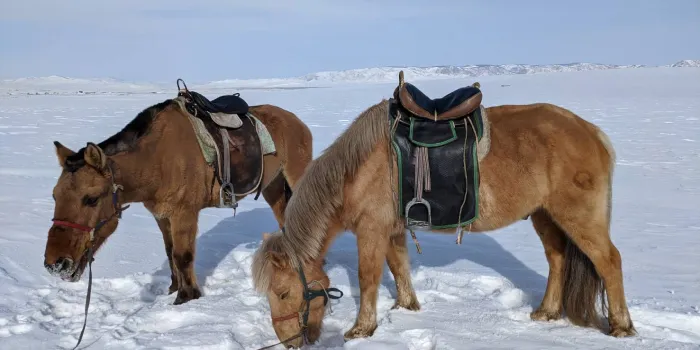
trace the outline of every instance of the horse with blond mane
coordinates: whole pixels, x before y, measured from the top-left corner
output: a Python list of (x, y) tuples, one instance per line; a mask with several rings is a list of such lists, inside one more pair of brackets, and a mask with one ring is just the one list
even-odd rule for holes
[[(268, 298), (274, 331), (285, 346), (299, 347), (305, 342), (314, 342), (319, 338), (327, 299), (338, 297), (329, 292), (330, 281), (323, 269), (323, 260), (336, 236), (347, 229), (356, 235), (358, 251), (360, 298), (359, 310), (354, 326), (344, 334), (346, 340), (372, 336), (377, 326), (377, 295), (385, 260), (395, 279), (397, 295), (394, 307), (417, 311), (421, 308), (412, 285), (406, 242), (406, 229), (413, 233), (417, 221), (428, 221), (427, 231), (447, 233), (459, 231), (482, 232), (499, 229), (529, 216), (544, 248), (549, 270), (545, 293), (540, 306), (529, 315), (533, 321), (559, 320), (564, 311), (572, 324), (604, 328), (596, 303), (599, 296), (603, 302), (607, 293), (609, 336), (624, 337), (636, 334), (625, 299), (620, 254), (610, 239), (612, 186), (615, 152), (609, 139), (602, 130), (566, 109), (546, 103), (481, 107), (481, 93), (472, 87), (439, 100), (431, 100), (402, 79), (392, 98), (369, 107), (311, 164), (297, 184), (287, 208), (282, 232), (265, 236), (254, 257), (252, 269), (255, 287)], [(451, 149), (466, 161), (457, 163), (439, 164), (450, 157), (447, 151), (440, 153), (440, 147), (453, 144), (452, 140), (466, 140), (464, 144)], [(439, 197), (428, 198), (430, 190), (448, 196), (446, 185), (466, 198), (461, 202), (440, 203)], [(422, 203), (427, 198), (433, 213), (414, 214), (421, 220), (408, 220), (409, 204)], [(466, 177), (445, 185), (425, 177), (450, 176), (454, 171)], [(405, 150), (413, 150), (413, 158), (406, 158)], [(394, 134), (403, 127), (403, 139)], [(422, 186), (415, 199), (411, 191)], [(463, 136), (473, 131), (472, 137)]]

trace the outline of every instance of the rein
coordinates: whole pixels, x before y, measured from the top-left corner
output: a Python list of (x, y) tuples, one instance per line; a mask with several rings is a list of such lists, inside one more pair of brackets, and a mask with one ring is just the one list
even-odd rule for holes
[(74, 350), (79, 346), (82, 340), (86, 326), (89, 306), (91, 297), (92, 283), (92, 269), (91, 269), (94, 251), (94, 243), (95, 233), (114, 218), (120, 219), (123, 211), (130, 207), (129, 205), (121, 206), (119, 205), (118, 196), (118, 191), (123, 190), (123, 186), (116, 184), (114, 179), (115, 174), (110, 165), (107, 166), (110, 172), (112, 195), (112, 202), (115, 210), (113, 214), (106, 219), (100, 221), (95, 227), (91, 227), (63, 220), (52, 219), (54, 226), (59, 226), (66, 227), (89, 233), (89, 244), (84, 253), (87, 258), (88, 270), (88, 288), (86, 297), (84, 322), (77, 343), (73, 349)]
[[(309, 344), (307, 334), (308, 324), (308, 320), (310, 309), (310, 305), (311, 301), (318, 297), (324, 297), (324, 308), (330, 299), (336, 300), (341, 298), (343, 296), (343, 292), (337, 288), (325, 288), (321, 285), (322, 290), (313, 290), (309, 288), (301, 263), (299, 263), (298, 273), (304, 289), (303, 292), (303, 298), (305, 302), (305, 307), (303, 313), (301, 310), (297, 312), (282, 316), (272, 318), (272, 324), (290, 320), (297, 319), (301, 328), (299, 332), (295, 335), (279, 342), (275, 344), (260, 348), (257, 350), (263, 350), (272, 348), (276, 346), (297, 338), (302, 337), (304, 345)], [(311, 283), (318, 283), (320, 286), (320, 282), (316, 281), (312, 281)], [(338, 295), (331, 294), (332, 292), (339, 293)]]

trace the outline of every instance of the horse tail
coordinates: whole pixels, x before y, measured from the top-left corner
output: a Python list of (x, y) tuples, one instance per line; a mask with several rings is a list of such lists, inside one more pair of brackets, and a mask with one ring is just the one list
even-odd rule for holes
[(565, 313), (571, 322), (576, 325), (585, 327), (592, 326), (600, 328), (600, 321), (597, 310), (596, 305), (597, 298), (600, 297), (601, 304), (604, 308), (605, 302), (605, 290), (602, 279), (596, 270), (592, 262), (576, 245), (566, 234), (566, 242), (564, 272), (563, 305)]
[[(599, 297), (603, 316), (606, 312), (605, 287), (601, 277), (592, 262), (569, 237), (565, 235), (566, 239), (564, 279), (564, 291), (563, 300), (564, 310), (572, 323), (581, 326), (592, 326), (600, 328), (601, 326), (596, 307), (596, 301)], [(616, 153), (608, 136), (598, 127), (594, 126), (596, 135), (608, 154), (608, 176), (606, 200), (607, 212), (606, 218), (609, 232), (611, 222), (612, 204), (612, 186), (614, 169), (616, 162)]]

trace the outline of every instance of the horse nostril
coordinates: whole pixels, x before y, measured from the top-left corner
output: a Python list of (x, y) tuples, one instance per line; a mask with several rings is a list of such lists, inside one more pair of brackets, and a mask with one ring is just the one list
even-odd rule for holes
[(57, 270), (61, 271), (69, 269), (72, 265), (73, 263), (72, 259), (68, 258), (59, 258), (54, 265), (55, 266)]

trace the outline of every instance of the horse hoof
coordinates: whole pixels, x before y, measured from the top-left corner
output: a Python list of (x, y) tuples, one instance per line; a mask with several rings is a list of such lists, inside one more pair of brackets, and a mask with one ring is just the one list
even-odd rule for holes
[(194, 299), (197, 299), (201, 297), (201, 293), (199, 289), (197, 288), (190, 288), (192, 289), (187, 289), (179, 290), (176, 298), (174, 302), (174, 305), (179, 305), (185, 303)]
[(178, 291), (178, 286), (175, 284), (171, 284), (168, 290), (168, 295), (170, 295), (177, 291)]
[(356, 326), (351, 329), (344, 334), (344, 340), (347, 341), (354, 339), (371, 337), (376, 329), (377, 325), (372, 326), (374, 327), (366, 328)]
[(631, 327), (626, 329), (620, 328), (612, 329), (609, 334), (611, 336), (618, 338), (629, 337), (637, 335), (637, 331), (633, 328), (635, 327)]
[(403, 308), (412, 311), (419, 311), (420, 309), (420, 305), (418, 301), (414, 300), (407, 303), (403, 303), (398, 301), (393, 305), (391, 309), (396, 309)]
[(555, 321), (561, 319), (561, 313), (555, 312), (551, 312), (544, 310), (538, 309), (530, 314), (530, 318), (535, 321), (545, 321), (543, 322), (551, 321)]

